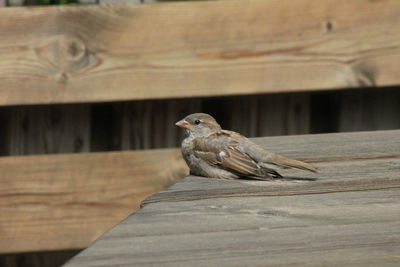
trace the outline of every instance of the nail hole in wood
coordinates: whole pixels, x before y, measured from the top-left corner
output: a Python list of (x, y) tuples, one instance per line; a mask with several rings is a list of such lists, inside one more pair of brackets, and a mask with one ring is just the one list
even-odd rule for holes
[(333, 31), (335, 27), (335, 22), (332, 20), (327, 20), (326, 22), (325, 20), (324, 27), (324, 31), (325, 33), (329, 33)]

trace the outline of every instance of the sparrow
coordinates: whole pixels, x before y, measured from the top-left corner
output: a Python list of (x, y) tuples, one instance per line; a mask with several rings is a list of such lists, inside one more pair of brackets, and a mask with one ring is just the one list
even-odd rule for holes
[(283, 177), (277, 172), (276, 167), (287, 168), (295, 168), (312, 172), (316, 172), (317, 168), (308, 163), (284, 157), (269, 151), (265, 150), (241, 134), (227, 130), (223, 130), (213, 117), (204, 113), (194, 113), (177, 122), (176, 125), (185, 130), (185, 137), (182, 142), (181, 147), (183, 157), (190, 169), (190, 174), (212, 178), (227, 179), (250, 178), (250, 179), (269, 180)]

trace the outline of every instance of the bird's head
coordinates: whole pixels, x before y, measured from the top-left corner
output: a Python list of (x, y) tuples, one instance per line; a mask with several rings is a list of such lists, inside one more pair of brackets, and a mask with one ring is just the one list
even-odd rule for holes
[(177, 122), (176, 125), (186, 130), (186, 133), (194, 137), (205, 137), (218, 132), (222, 130), (220, 126), (213, 117), (207, 114), (203, 113), (194, 113)]

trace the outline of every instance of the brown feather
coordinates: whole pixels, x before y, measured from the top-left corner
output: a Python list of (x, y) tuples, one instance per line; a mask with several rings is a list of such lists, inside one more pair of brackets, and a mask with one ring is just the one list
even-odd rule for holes
[(242, 153), (234, 148), (230, 147), (227, 152), (228, 152), (226, 157), (222, 157), (221, 160), (222, 158), (221, 166), (235, 171), (243, 175), (258, 176), (263, 175), (260, 171), (260, 169), (255, 161), (250, 158), (247, 154)]
[(252, 159), (249, 155), (238, 150), (237, 148), (240, 143), (236, 140), (230, 138), (230, 133), (224, 132), (220, 132), (212, 136), (205, 138), (197, 138), (193, 141), (194, 147), (194, 154), (211, 165), (217, 165), (221, 168), (232, 171), (240, 176), (257, 177), (282, 177), (274, 170), (259, 166), (256, 161)]
[(212, 165), (220, 164), (222, 162), (217, 158), (215, 153), (211, 152), (195, 151), (194, 153), (196, 157), (200, 158), (205, 161), (209, 164)]
[(287, 167), (295, 168), (299, 169), (306, 170), (314, 172), (317, 172), (317, 168), (313, 166), (310, 164), (297, 160), (286, 158), (282, 156), (276, 155), (270, 161), (270, 163), (280, 166)]

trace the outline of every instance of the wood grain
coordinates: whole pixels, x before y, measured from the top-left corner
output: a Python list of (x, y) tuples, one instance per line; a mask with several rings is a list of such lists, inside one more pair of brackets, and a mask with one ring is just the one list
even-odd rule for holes
[(184, 183), (178, 183), (167, 191), (159, 193), (145, 200), (143, 204), (164, 201), (182, 201), (208, 198), (258, 196), (276, 196), (356, 191), (400, 188), (400, 130), (390, 131), (367, 132), (359, 133), (306, 135), (302, 136), (255, 138), (254, 141), (267, 149), (288, 157), (301, 159), (311, 163), (320, 168), (318, 173), (299, 172), (298, 170), (283, 169), (279, 171), (286, 179), (276, 181), (272, 183), (266, 183), (262, 181), (227, 181), (215, 180), (208, 182), (204, 179), (200, 183), (198, 179), (187, 178)]
[(0, 30), (2, 37), (0, 48), (0, 105), (110, 101), (140, 99), (171, 98), (298, 91), (371, 86), (382, 86), (399, 84), (400, 33), (397, 29), (400, 24), (400, 2), (395, 0), (379, 1), (357, 0), (352, 1), (334, 0), (321, 1), (317, 5), (311, 0), (292, 1), (288, 0), (252, 0), (248, 1), (223, 1), (150, 4), (146, 5), (82, 6), (0, 9)]
[(7, 122), (3, 124), (6, 140), (8, 141), (4, 149), (6, 150), (8, 155), (23, 155), (46, 154), (63, 153), (88, 152), (90, 144), (90, 106), (84, 105), (61, 105), (57, 106), (23, 107), (17, 107), (9, 108), (3, 112), (7, 117)]
[(136, 149), (146, 149), (158, 147), (179, 147), (184, 133), (180, 128), (174, 126), (175, 123), (189, 114), (197, 112), (206, 111), (202, 109), (202, 101), (198, 99), (188, 100), (170, 100), (164, 101), (160, 100), (154, 101), (140, 101), (123, 104), (120, 110), (121, 124), (121, 140), (123, 150)]
[(341, 101), (339, 111), (339, 124), (338, 130), (342, 132), (349, 131), (375, 130), (380, 129), (400, 129), (400, 103), (400, 92), (399, 88), (391, 88), (389, 89), (376, 91), (372, 90), (358, 91), (360, 90), (350, 91), (340, 95)]
[(178, 149), (148, 151), (70, 154), (34, 156), (0, 157), (0, 197), (1, 201), (0, 208), (0, 252), (3, 253), (83, 248), (108, 229), (137, 209), (140, 203), (145, 197), (166, 187), (187, 173), (187, 169)]
[[(299, 157), (315, 163), (320, 169), (319, 173), (310, 175), (297, 171), (286, 171), (286, 176), (293, 178), (270, 182), (241, 180), (237, 181), (189, 177), (184, 179), (168, 189), (147, 199), (142, 209), (133, 214), (101, 237), (96, 242), (72, 259), (66, 266), (123, 266), (142, 265), (185, 266), (269, 266), (274, 265), (341, 266), (346, 265), (369, 266), (398, 265), (400, 249), (400, 131), (390, 131), (260, 138), (254, 140), (264, 146), (286, 155)], [(317, 178), (312, 181), (297, 178)]]
[(198, 201), (187, 201), (159, 203), (148, 205), (108, 232), (95, 243), (72, 259), (66, 266), (148, 266), (152, 265), (173, 266), (272, 266), (276, 265), (313, 266), (399, 266), (400, 240), (399, 226), (400, 208), (400, 190), (390, 190), (291, 196), (210, 199)]

